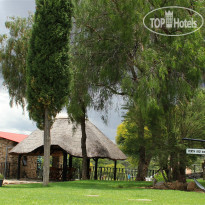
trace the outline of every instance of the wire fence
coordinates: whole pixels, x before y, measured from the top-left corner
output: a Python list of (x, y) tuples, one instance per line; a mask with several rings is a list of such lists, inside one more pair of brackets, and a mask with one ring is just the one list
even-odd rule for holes
[[(120, 168), (116, 168), (116, 180), (119, 181), (135, 181), (136, 179), (137, 173), (137, 169)], [(98, 167), (97, 170), (97, 180), (107, 180), (111, 181), (114, 180), (114, 168), (110, 167)], [(191, 168), (191, 174), (187, 174), (187, 178), (194, 176), (198, 174), (201, 176), (202, 172), (202, 169), (200, 165), (196, 164)], [(78, 180), (82, 179), (82, 168), (80, 167), (77, 168), (76, 167), (72, 174), (72, 180)], [(37, 178), (42, 179), (43, 175), (43, 173), (42, 164), (39, 163), (37, 167)], [(147, 174), (147, 178), (151, 178), (150, 177), (155, 175), (158, 171), (158, 168), (154, 168), (156, 169), (149, 169)], [(89, 171), (90, 179), (93, 180), (94, 180), (95, 172), (95, 168), (94, 166), (90, 166), (90, 173)], [(0, 172), (3, 168), (4, 171), (4, 165), (1, 165), (2, 163), (0, 165)]]
[[(120, 168), (116, 168), (116, 180), (119, 181), (132, 181), (136, 180), (137, 173), (137, 169)], [(100, 180), (114, 180), (114, 173), (115, 169), (114, 168), (106, 167), (98, 167), (97, 170), (97, 179)], [(90, 168), (90, 179), (92, 179), (93, 181), (95, 174), (95, 168), (96, 167), (92, 166)], [(153, 176), (157, 171), (157, 169), (149, 169), (148, 172), (147, 177)]]

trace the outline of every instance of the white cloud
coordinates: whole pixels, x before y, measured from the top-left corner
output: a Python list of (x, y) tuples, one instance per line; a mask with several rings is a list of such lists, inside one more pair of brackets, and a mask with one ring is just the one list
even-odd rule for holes
[(35, 0), (0, 0), (0, 34), (7, 33), (8, 33), (8, 29), (7, 31), (4, 25), (5, 25), (5, 21), (9, 20), (8, 19), (7, 17), (17, 16), (26, 17), (28, 16), (28, 12), (34, 12), (35, 10)]
[(2, 85), (2, 79), (0, 79), (0, 131), (10, 132), (26, 134), (30, 134), (32, 131), (36, 129), (35, 123), (30, 120), (27, 112), (23, 113), (23, 111), (21, 107), (14, 106), (11, 108), (9, 104), (9, 95), (6, 89)]

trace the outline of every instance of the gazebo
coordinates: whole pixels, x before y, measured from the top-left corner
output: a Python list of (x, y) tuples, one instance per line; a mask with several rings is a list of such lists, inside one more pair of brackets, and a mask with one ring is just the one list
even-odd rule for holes
[[(75, 127), (69, 120), (68, 118), (57, 118), (54, 123), (51, 129), (51, 156), (63, 156), (63, 172), (62, 176), (63, 180), (66, 180), (67, 170), (67, 154), (69, 154), (69, 168), (72, 169), (72, 157), (77, 157), (82, 158), (81, 139), (81, 130), (80, 126)], [(86, 130), (87, 138), (86, 142), (87, 150), (88, 162), (92, 158), (95, 162), (95, 170), (94, 179), (97, 179), (97, 174), (98, 158), (106, 158), (114, 161), (114, 179), (116, 179), (116, 168), (117, 160), (123, 160), (127, 159), (124, 153), (108, 138), (94, 125), (88, 120), (86, 120)], [(13, 148), (9, 153), (19, 155), (18, 159), (18, 178), (20, 178), (20, 161), (22, 155), (26, 155), (33, 156), (31, 155), (39, 156), (43, 155), (43, 138), (44, 132), (38, 129), (33, 132), (25, 139)]]

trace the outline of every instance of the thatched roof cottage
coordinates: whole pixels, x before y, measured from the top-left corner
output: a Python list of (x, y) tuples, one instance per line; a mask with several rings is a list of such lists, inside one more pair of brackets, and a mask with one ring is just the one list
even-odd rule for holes
[[(68, 118), (57, 118), (54, 123), (51, 129), (51, 155), (54, 156), (64, 155), (67, 159), (67, 153), (72, 157), (82, 157), (81, 142), (81, 130), (79, 126), (75, 128), (73, 124), (69, 122)], [(123, 152), (108, 138), (94, 125), (90, 121), (86, 120), (86, 127), (87, 141), (86, 139), (87, 147), (87, 154), (89, 159), (93, 158), (97, 162), (97, 158), (107, 158), (115, 161), (115, 167), (117, 160), (124, 160), (127, 158)], [(25, 139), (13, 148), (10, 152), (10, 154), (25, 155), (37, 155), (35, 156), (43, 155), (43, 131), (38, 129), (33, 132)], [(68, 163), (72, 165), (72, 162)]]

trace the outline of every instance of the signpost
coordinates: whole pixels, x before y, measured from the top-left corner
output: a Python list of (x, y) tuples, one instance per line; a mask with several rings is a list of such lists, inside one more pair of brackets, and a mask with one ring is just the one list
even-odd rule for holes
[(197, 149), (191, 148), (187, 148), (186, 150), (186, 154), (194, 154), (201, 155), (205, 155), (205, 149)]
[[(205, 155), (205, 149), (199, 149), (187, 148), (186, 150), (186, 154), (194, 154), (198, 155), (196, 154), (201, 155)], [(184, 140), (193, 141), (204, 142), (205, 142), (205, 140), (199, 139), (185, 138), (181, 139)], [(202, 162), (203, 174), (203, 180), (205, 180), (205, 159), (203, 164)]]

